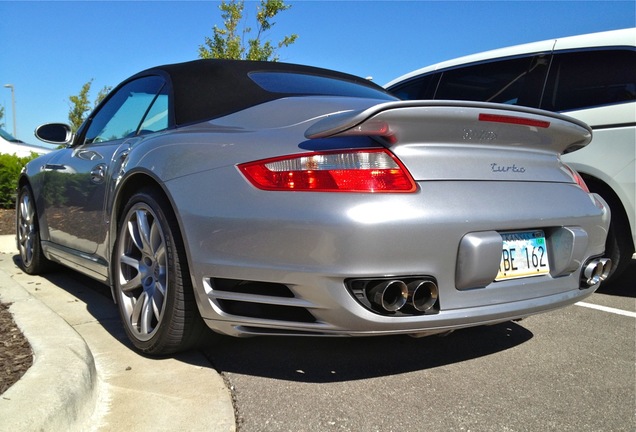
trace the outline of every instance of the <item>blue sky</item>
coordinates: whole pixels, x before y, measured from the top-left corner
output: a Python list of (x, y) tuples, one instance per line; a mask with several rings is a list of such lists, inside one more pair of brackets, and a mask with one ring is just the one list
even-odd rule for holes
[[(275, 42), (294, 32), (300, 36), (295, 44), (280, 51), (281, 61), (325, 67), (362, 76), (372, 76), (376, 83), (383, 84), (411, 70), (451, 58), (491, 49), (552, 38), (636, 26), (636, 1), (297, 1), (287, 0), (292, 7), (275, 18), (276, 25), (265, 37)], [(38, 124), (55, 121), (68, 122), (69, 96), (78, 94), (83, 84), (93, 78), (91, 98), (105, 85), (114, 86), (132, 74), (152, 66), (197, 59), (199, 47), (215, 25), (223, 27), (217, 1), (12, 1), (0, 0), (0, 85), (13, 84), (15, 88), (17, 137), (26, 142), (41, 144), (32, 134)], [(0, 105), (5, 106), (4, 129), (12, 134), (13, 115), (10, 90), (0, 86)], [(257, 3), (248, 1), (245, 8), (249, 19), (255, 16)]]

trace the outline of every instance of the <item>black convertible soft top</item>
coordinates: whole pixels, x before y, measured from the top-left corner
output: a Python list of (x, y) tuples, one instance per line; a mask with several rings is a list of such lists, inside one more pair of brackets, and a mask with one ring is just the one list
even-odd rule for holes
[[(327, 88), (326, 83), (348, 83), (348, 86), (372, 93), (375, 97), (392, 98), (379, 86), (365, 79), (351, 75), (320, 68), (285, 63), (236, 60), (206, 59), (154, 67), (141, 72), (126, 80), (126, 82), (143, 76), (156, 75), (164, 76), (170, 84), (174, 103), (174, 119), (177, 126), (212, 119), (272, 100), (290, 96), (325, 94), (346, 96), (351, 95), (341, 91), (342, 86), (336, 85), (330, 86), (331, 90), (323, 93), (303, 84), (278, 85), (274, 91), (266, 85), (259, 84), (253, 77), (261, 74), (275, 76), (308, 76), (324, 78), (322, 88)], [(294, 80), (279, 79), (282, 83)]]

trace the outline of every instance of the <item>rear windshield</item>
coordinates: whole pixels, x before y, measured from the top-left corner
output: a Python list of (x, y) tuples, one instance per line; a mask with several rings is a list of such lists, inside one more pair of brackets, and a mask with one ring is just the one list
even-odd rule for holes
[(296, 95), (309, 95), (338, 96), (364, 98), (388, 100), (396, 100), (394, 97), (383, 91), (373, 87), (335, 78), (308, 74), (304, 74), (289, 72), (253, 72), (249, 74), (249, 77), (264, 90), (273, 93)]

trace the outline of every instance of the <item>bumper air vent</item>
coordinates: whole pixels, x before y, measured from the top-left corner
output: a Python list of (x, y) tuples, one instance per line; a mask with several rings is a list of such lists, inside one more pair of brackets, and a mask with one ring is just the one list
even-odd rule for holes
[(212, 289), (207, 293), (212, 301), (226, 314), (236, 316), (265, 320), (311, 323), (317, 322), (315, 318), (306, 307), (307, 302), (295, 297), (293, 292), (286, 285), (282, 284), (267, 282), (214, 278), (209, 280), (209, 284)]

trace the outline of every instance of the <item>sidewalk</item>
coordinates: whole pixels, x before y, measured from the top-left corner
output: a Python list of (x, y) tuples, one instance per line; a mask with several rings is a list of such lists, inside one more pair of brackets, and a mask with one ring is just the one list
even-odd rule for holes
[(103, 293), (109, 289), (90, 279), (66, 270), (40, 277), (25, 275), (14, 263), (15, 250), (14, 235), (0, 236), (0, 300), (12, 303), (10, 309), (18, 325), (34, 350), (34, 363), (23, 377), (3, 394), (0, 400), (0, 431), (62, 431), (120, 431), (172, 431), (176, 430), (203, 431), (235, 431), (235, 422), (230, 393), (220, 376), (199, 352), (190, 352), (170, 358), (156, 359), (143, 357), (131, 349), (120, 322), (116, 305)]

